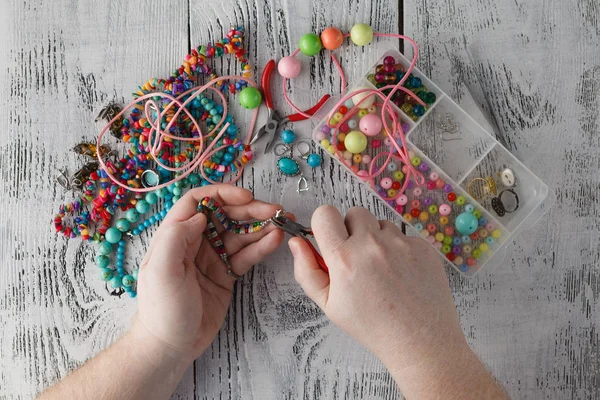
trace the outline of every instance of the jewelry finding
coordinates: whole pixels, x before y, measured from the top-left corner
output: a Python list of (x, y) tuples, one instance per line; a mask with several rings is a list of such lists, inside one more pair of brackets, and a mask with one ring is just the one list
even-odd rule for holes
[(301, 141), (296, 144), (296, 149), (299, 154), (299, 158), (304, 159), (302, 160), (307, 160), (309, 155), (311, 151), (311, 146), (309, 142), (305, 141)]
[(517, 181), (516, 175), (512, 169), (508, 168), (505, 168), (500, 172), (498, 174), (503, 185), (508, 188), (511, 188), (516, 186), (516, 179)]
[(293, 145), (289, 145), (284, 143), (280, 143), (275, 146), (274, 151), (275, 155), (279, 157), (280, 157), (288, 153), (290, 153), (290, 157), (292, 155), (293, 147)]
[(495, 183), (493, 187), (494, 189), (493, 191), (488, 179), (480, 178), (474, 178), (468, 183), (467, 190), (469, 194), (475, 200), (480, 202), (488, 198), (495, 190)]
[[(492, 208), (498, 216), (503, 217), (507, 213), (511, 213), (516, 211), (519, 207), (519, 198), (516, 192), (512, 189), (505, 189), (499, 193), (498, 197), (492, 198)], [(503, 198), (506, 194), (513, 195), (514, 206), (510, 208), (507, 207)]]
[(300, 173), (300, 169), (299, 165), (292, 157), (288, 156), (283, 156), (278, 159), (277, 163), (277, 167), (281, 173), (287, 176), (291, 177), (296, 176)]
[(307, 181), (303, 174), (301, 174), (300, 178), (297, 183), (297, 193), (301, 193), (302, 192), (307, 191), (310, 189)]
[(158, 186), (160, 183), (160, 175), (155, 171), (151, 169), (147, 169), (141, 174), (140, 178), (142, 185), (146, 188)]
[[(119, 113), (123, 110), (116, 104), (111, 103), (102, 109), (98, 115), (95, 121), (97, 122), (103, 119), (109, 122)], [(110, 129), (111, 134), (119, 140), (122, 136), (121, 128), (123, 128), (123, 124), (124, 118), (122, 116), (111, 124)]]
[[(91, 158), (96, 158), (98, 154), (97, 150), (97, 144), (83, 142), (76, 145), (73, 149), (74, 152), (81, 155), (87, 156)], [(100, 145), (100, 155), (108, 155), (111, 151), (110, 147), (105, 145)]]

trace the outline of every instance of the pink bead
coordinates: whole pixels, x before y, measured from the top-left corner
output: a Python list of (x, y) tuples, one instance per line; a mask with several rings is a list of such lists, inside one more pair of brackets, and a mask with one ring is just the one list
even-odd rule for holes
[(435, 244), (435, 237), (430, 235), (431, 236), (429, 236), (425, 239), (431, 244)]
[(451, 212), (452, 210), (450, 206), (446, 204), (443, 204), (439, 206), (438, 210), (441, 216), (448, 216)]
[(386, 137), (384, 140), (384, 144), (387, 148), (388, 147), (392, 146), (392, 142), (393, 143), (390, 137)]
[(433, 234), (437, 231), (437, 227), (432, 223), (431, 223), (427, 225), (427, 229), (430, 234)]
[(221, 172), (225, 172), (225, 166), (221, 165), (220, 164), (217, 168), (217, 171)]
[(432, 181), (437, 181), (439, 178), (439, 174), (436, 172), (431, 172), (430, 176), (429, 176)]
[(417, 208), (417, 210), (420, 206), (420, 201), (416, 199), (414, 199), (411, 203), (412, 208)]
[(376, 136), (381, 132), (382, 128), (382, 122), (380, 117), (375, 114), (368, 114), (360, 119), (359, 126), (360, 131), (364, 134), (368, 136)]
[(437, 242), (436, 240), (433, 244), (433, 245), (436, 249), (441, 250), (442, 246), (442, 242)]
[(366, 177), (368, 176), (368, 172), (365, 170), (359, 170), (356, 174), (364, 180), (368, 179)]
[(374, 140), (372, 140), (371, 145), (374, 148), (379, 148), (381, 144), (380, 140), (376, 139)]
[(350, 168), (352, 172), (355, 172), (353, 173), (357, 174), (359, 170), (358, 171), (358, 166), (356, 165), (352, 165)]
[(281, 59), (278, 64), (278, 71), (280, 75), (286, 78), (291, 79), (295, 78), (299, 75), (301, 68), (301, 63), (296, 57), (290, 56), (286, 56)]
[(421, 187), (417, 187), (413, 189), (413, 195), (417, 197), (418, 197), (422, 195), (423, 191)]
[(404, 214), (404, 207), (401, 205), (396, 205), (395, 207), (395, 211), (400, 214)]
[(426, 185), (427, 189), (430, 190), (434, 190), (436, 186), (435, 181), (428, 181)]
[(321, 141), (325, 139), (326, 139), (326, 134), (320, 131), (318, 131), (315, 135), (315, 139), (320, 142)]
[(408, 202), (408, 198), (405, 194), (401, 194), (396, 200), (396, 204), (399, 205), (403, 206), (407, 204)]
[(390, 189), (393, 183), (392, 179), (388, 177), (381, 179), (380, 184), (380, 186), (384, 189)]
[(494, 224), (489, 223), (485, 225), (485, 229), (489, 232), (491, 233), (495, 228), (493, 225)]
[(452, 226), (448, 225), (449, 226), (446, 226), (444, 231), (445, 235), (450, 236), (452, 236), (454, 233), (454, 228)]
[(405, 175), (408, 174), (409, 169), (407, 165), (403, 165), (401, 169), (402, 171)]
[(365, 164), (369, 164), (371, 161), (371, 156), (367, 154), (366, 154), (362, 156), (362, 163)]
[(444, 187), (445, 183), (442, 179), (439, 179), (435, 181), (435, 184), (438, 189), (442, 189)]

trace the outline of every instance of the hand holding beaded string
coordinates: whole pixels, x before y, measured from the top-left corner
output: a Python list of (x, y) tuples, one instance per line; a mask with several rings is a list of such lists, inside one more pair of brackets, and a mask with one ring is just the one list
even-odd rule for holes
[[(230, 303), (235, 280), (227, 275), (227, 269), (218, 253), (213, 250), (210, 239), (206, 239), (205, 232), (210, 220), (221, 239), (233, 271), (240, 276), (278, 247), (283, 239), (283, 232), (270, 223), (258, 232), (241, 235), (227, 230), (221, 223), (223, 216), (217, 217), (218, 212), (198, 213), (197, 208), (207, 197), (219, 202), (228, 219), (264, 221), (274, 215), (279, 206), (254, 200), (248, 190), (230, 185), (211, 185), (190, 190), (174, 204), (154, 236), (147, 254), (138, 272), (138, 315), (136, 320), (164, 343), (187, 359), (195, 359), (209, 346), (221, 327)], [(209, 201), (204, 204), (210, 208), (215, 206), (214, 202), (210, 206)]]

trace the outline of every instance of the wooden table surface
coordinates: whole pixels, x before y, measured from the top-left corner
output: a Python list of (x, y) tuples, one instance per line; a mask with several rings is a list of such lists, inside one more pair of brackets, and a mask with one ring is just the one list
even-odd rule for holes
[[(126, 328), (137, 307), (135, 301), (108, 296), (94, 266), (92, 245), (56, 236), (51, 221), (59, 205), (72, 197), (53, 181), (57, 169), (66, 168), (73, 173), (83, 161), (69, 149), (81, 141), (94, 139), (100, 127), (92, 121), (108, 101), (129, 102), (131, 91), (151, 77), (164, 77), (180, 64), (189, 47), (221, 38), (231, 24), (244, 25), (250, 61), (260, 71), (268, 59), (290, 54), (302, 34), (334, 25), (348, 31), (355, 22), (367, 22), (380, 32), (404, 32), (414, 37), (422, 48), (419, 67), (478, 119), (483, 120), (476, 103), (496, 119), (510, 150), (555, 190), (556, 204), (541, 222), (509, 246), (504, 264), (468, 280), (448, 270), (463, 328), (470, 343), (514, 398), (600, 398), (600, 354), (598, 348), (598, 321), (600, 218), (598, 211), (600, 154), (600, 6), (596, 0), (543, 1), (505, 0), (406, 0), (403, 5), (388, 1), (326, 0), (305, 2), (228, 0), (213, 2), (174, 1), (6, 0), (0, 7), (0, 49), (2, 93), (0, 148), (0, 258), (0, 399), (28, 399), (110, 344)], [(392, 399), (401, 396), (387, 372), (375, 358), (330, 324), (294, 282), (289, 252), (284, 248), (253, 269), (237, 286), (230, 313), (214, 344), (189, 370), (173, 398), (222, 399)], [(393, 218), (390, 212), (350, 176), (328, 161), (310, 176), (311, 192), (300, 197), (295, 191), (295, 181), (283, 179), (276, 173), (274, 156), (261, 156), (245, 172), (241, 184), (263, 200), (280, 202), (306, 223), (317, 204), (331, 203), (343, 210), (359, 204), (367, 207), (381, 218)], [(325, 92), (338, 93), (340, 81), (328, 59), (322, 57), (310, 62), (304, 58), (304, 73), (294, 81), (290, 96), (299, 104), (308, 105)], [(338, 52), (349, 80), (361, 76), (386, 48), (400, 45), (396, 40), (380, 40), (364, 48), (348, 45)], [(143, 235), (127, 255), (132, 266), (142, 259), (150, 235)], [(217, 62), (216, 71), (235, 71), (235, 62)], [(296, 127), (298, 134), (308, 137), (311, 127), (307, 123)]]

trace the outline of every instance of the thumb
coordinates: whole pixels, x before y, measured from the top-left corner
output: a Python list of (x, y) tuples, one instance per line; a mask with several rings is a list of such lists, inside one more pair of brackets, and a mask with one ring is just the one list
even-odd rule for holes
[(296, 280), (308, 296), (324, 311), (328, 300), (330, 283), (329, 275), (320, 268), (308, 244), (301, 238), (296, 237), (289, 240), (288, 244), (294, 258), (294, 275)]

